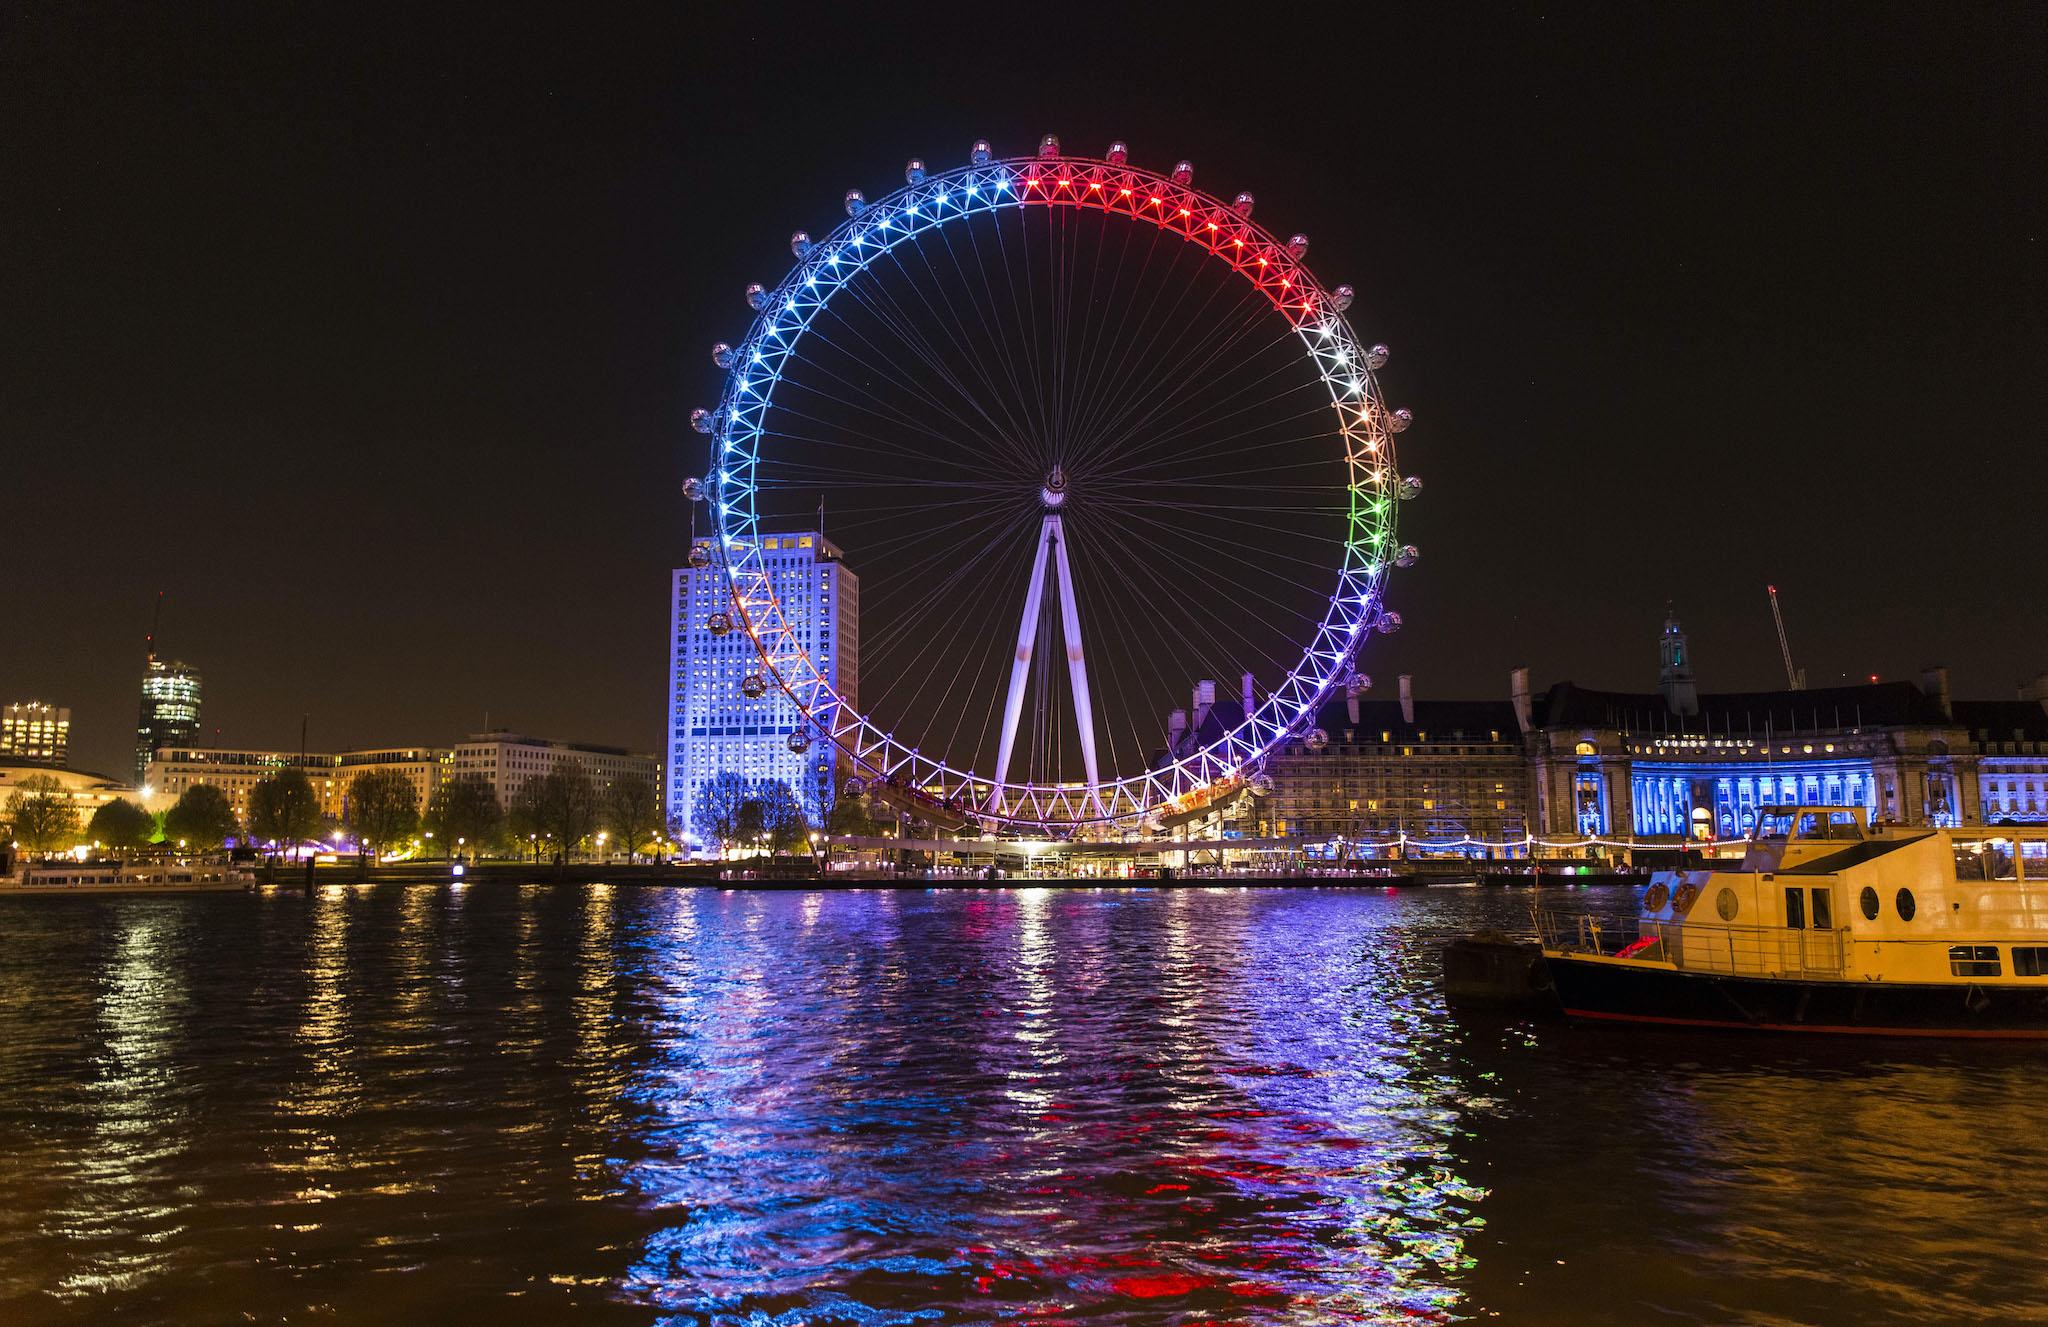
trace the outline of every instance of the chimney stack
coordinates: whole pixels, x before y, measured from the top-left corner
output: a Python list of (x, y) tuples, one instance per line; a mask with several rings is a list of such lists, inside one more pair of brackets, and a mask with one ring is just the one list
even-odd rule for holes
[(1532, 731), (1530, 680), (1529, 670), (1525, 667), (1511, 670), (1511, 699), (1519, 730), (1526, 735)]
[(1255, 682), (1254, 675), (1250, 672), (1245, 672), (1241, 679), (1241, 697), (1243, 714), (1248, 718), (1255, 709)]
[(1412, 675), (1402, 674), (1399, 678), (1399, 696), (1403, 723), (1411, 726), (1415, 723), (1414, 712), (1414, 701), (1412, 691)]
[(1170, 754), (1177, 756), (1188, 727), (1188, 710), (1176, 709), (1170, 713), (1168, 721), (1168, 744)]
[(1361, 674), (1353, 673), (1347, 682), (1346, 689), (1346, 709), (1349, 722), (1356, 727), (1361, 721), (1360, 701), (1363, 694), (1371, 686), (1370, 678)]
[(1943, 719), (1952, 721), (1953, 717), (1948, 672), (1946, 666), (1930, 666), (1921, 671), (1920, 688), (1925, 695), (1934, 700)]
[(1192, 698), (1192, 730), (1199, 734), (1214, 705), (1216, 687), (1214, 681), (1205, 679), (1197, 683), (1193, 689)]

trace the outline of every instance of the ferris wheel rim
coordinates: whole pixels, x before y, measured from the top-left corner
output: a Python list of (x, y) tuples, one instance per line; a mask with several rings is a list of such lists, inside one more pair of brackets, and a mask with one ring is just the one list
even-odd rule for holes
[[(846, 219), (815, 243), (800, 231), (791, 241), (796, 263), (777, 286), (748, 288), (757, 316), (735, 349), (712, 423), (710, 498), (715, 520), (714, 557), (740, 630), (745, 631), (768, 678), (797, 706), (804, 727), (848, 758), (858, 773), (917, 794), (937, 783), (943, 804), (978, 822), (1021, 828), (1121, 825), (1204, 804), (1220, 791), (1250, 779), (1273, 749), (1308, 723), (1347, 675), (1360, 646), (1382, 615), (1383, 588), (1394, 559), (1395, 457), (1390, 420), (1373, 371), (1344, 313), (1351, 292), (1326, 289), (1301, 260), (1301, 251), (1252, 220), (1249, 194), (1230, 203), (1194, 188), (1183, 166), (1168, 176), (1121, 160), (1044, 152), (1028, 157), (995, 158), (978, 147), (973, 163), (931, 173), (913, 162), (906, 184), (871, 203), (850, 191)], [(1344, 554), (1327, 607), (1287, 677), (1233, 727), (1166, 764), (1087, 785), (993, 778), (921, 752), (844, 700), (788, 623), (763, 564), (755, 478), (773, 395), (800, 340), (837, 291), (898, 245), (955, 220), (1029, 206), (1086, 208), (1149, 224), (1197, 245), (1247, 279), (1292, 326), (1331, 397), (1347, 473)]]

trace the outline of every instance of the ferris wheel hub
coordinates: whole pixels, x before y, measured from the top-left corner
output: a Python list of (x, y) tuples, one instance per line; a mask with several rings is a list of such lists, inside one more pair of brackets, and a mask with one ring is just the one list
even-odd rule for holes
[(1041, 492), (1041, 504), (1049, 510), (1057, 509), (1063, 505), (1066, 496), (1067, 480), (1063, 467), (1056, 464), (1049, 473)]

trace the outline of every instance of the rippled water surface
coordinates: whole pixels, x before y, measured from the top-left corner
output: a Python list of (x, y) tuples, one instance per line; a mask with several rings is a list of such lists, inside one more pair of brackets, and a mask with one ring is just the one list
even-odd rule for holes
[[(2019, 1321), (2048, 1318), (2048, 1180), (2040, 1051), (1789, 1041), (1452, 1018), (1435, 991), (1435, 945), (1451, 933), (1526, 916), (1526, 893), (1265, 890), (767, 893), (534, 886), (328, 888), (315, 896), (0, 901), (0, 1322), (669, 1322), (682, 1324), (1511, 1322), (1573, 1324)], [(1590, 891), (1559, 896), (1568, 908), (1626, 906)]]

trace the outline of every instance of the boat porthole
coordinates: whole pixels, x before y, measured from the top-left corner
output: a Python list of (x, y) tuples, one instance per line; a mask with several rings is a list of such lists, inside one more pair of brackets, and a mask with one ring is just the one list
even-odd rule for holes
[(1911, 921), (1916, 913), (1916, 903), (1912, 890), (1903, 887), (1898, 890), (1895, 900), (1896, 910), (1901, 921)]
[(1662, 883), (1657, 883), (1650, 886), (1646, 892), (1643, 901), (1643, 906), (1646, 911), (1661, 911), (1669, 900), (1669, 888)]
[(1879, 896), (1873, 886), (1864, 886), (1860, 894), (1860, 905), (1862, 913), (1867, 920), (1874, 920), (1878, 917), (1880, 906)]
[(1718, 891), (1716, 899), (1716, 910), (1723, 921), (1733, 921), (1737, 915), (1740, 906), (1736, 895), (1731, 888), (1723, 887)]

